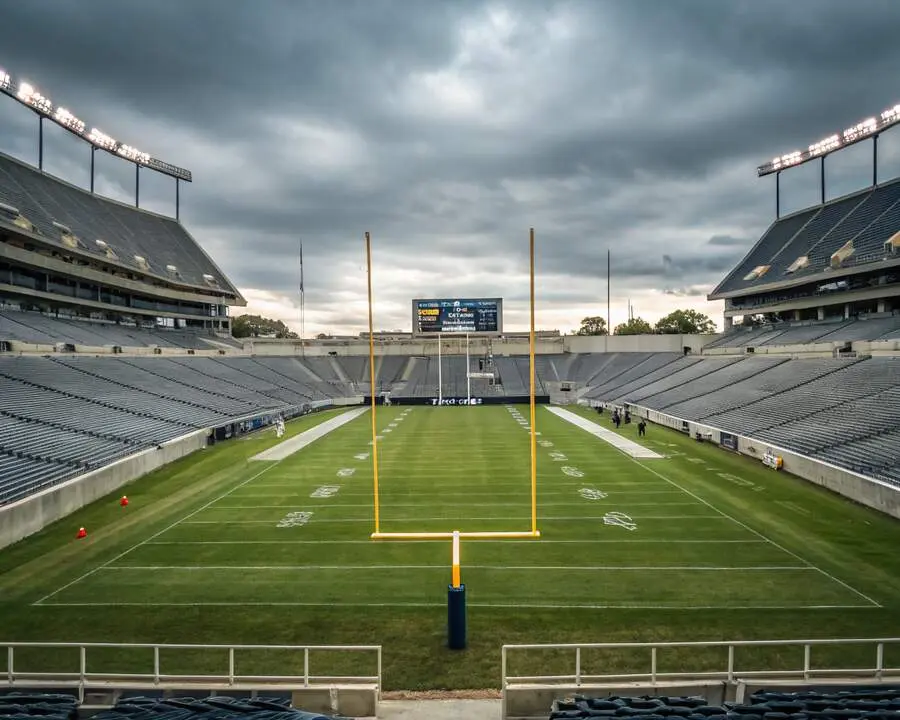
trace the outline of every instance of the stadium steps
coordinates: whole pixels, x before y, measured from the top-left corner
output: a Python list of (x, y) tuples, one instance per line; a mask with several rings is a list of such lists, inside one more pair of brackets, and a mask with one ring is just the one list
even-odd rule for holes
[(173, 382), (142, 370), (117, 359), (99, 359), (104, 365), (102, 374), (93, 369), (95, 365), (87, 363), (94, 358), (76, 358), (49, 358), (52, 362), (92, 377), (105, 383), (112, 383), (128, 390), (195, 409), (199, 424), (195, 427), (204, 427), (230, 418), (229, 408), (218, 402), (203, 402), (193, 399), (184, 392), (185, 387)]
[[(206, 369), (216, 370), (216, 366), (210, 366), (203, 362), (212, 358), (176, 358), (172, 357), (165, 360), (190, 372), (194, 379), (195, 386), (204, 391), (210, 386), (215, 389), (209, 391), (214, 392), (221, 390), (225, 396), (248, 401), (258, 407), (273, 407), (290, 404), (283, 400), (241, 383), (206, 372)], [(227, 388), (228, 392), (224, 392)]]
[(681, 387), (726, 367), (743, 361), (743, 357), (731, 357), (701, 359), (700, 363), (687, 364), (679, 369), (651, 383), (634, 390), (621, 398), (625, 402), (634, 403), (653, 408), (658, 409), (652, 399), (661, 394)]
[(269, 358), (252, 357), (248, 367), (253, 369), (247, 371), (259, 376), (265, 376), (265, 372), (274, 381), (283, 383), (287, 381), (297, 388), (306, 398), (305, 402), (314, 399), (325, 399), (327, 395), (321, 391), (320, 386), (326, 384), (322, 381), (309, 380), (288, 373), (300, 368), (304, 370), (303, 375), (310, 375), (305, 367), (296, 362), (294, 358), (267, 357)]
[(788, 358), (747, 357), (738, 362), (717, 368), (707, 375), (658, 394), (652, 399), (654, 406), (680, 417), (675, 409), (687, 402), (695, 403), (738, 382), (749, 380), (785, 362), (789, 362)]
[(239, 382), (250, 388), (267, 395), (273, 394), (277, 397), (282, 394), (287, 395), (293, 404), (301, 405), (309, 402), (314, 397), (314, 392), (308, 387), (287, 376), (282, 375), (275, 370), (256, 361), (256, 358), (203, 358), (213, 364), (210, 371), (213, 377), (221, 377), (235, 383)]
[(678, 353), (659, 353), (650, 358), (646, 362), (640, 363), (597, 386), (588, 395), (601, 398), (608, 400), (623, 396), (632, 389), (641, 387), (660, 378), (670, 375), (674, 369), (679, 369), (703, 361), (700, 357), (686, 357)]
[[(842, 377), (839, 373), (847, 372), (867, 361), (863, 359), (825, 360), (795, 360), (788, 364), (777, 366), (751, 379), (762, 382), (739, 383), (723, 392), (731, 396), (727, 403), (728, 409), (713, 405), (712, 411), (695, 419), (731, 432), (755, 437), (760, 432), (822, 410), (837, 407), (849, 399), (824, 387), (815, 387), (824, 379), (837, 377), (839, 387)], [(866, 375), (866, 367), (860, 373)], [(802, 367), (793, 363), (803, 363)]]
[[(181, 385), (214, 398), (221, 398), (227, 401), (229, 406), (233, 403), (240, 403), (235, 406), (235, 415), (239, 416), (252, 413), (258, 408), (277, 405), (272, 399), (254, 394), (252, 399), (248, 398), (246, 392), (230, 394), (225, 392), (226, 384), (221, 381), (210, 383), (204, 382), (202, 376), (198, 379), (192, 368), (178, 363), (169, 364), (168, 360), (150, 359), (130, 359), (121, 359), (124, 363), (167, 382)], [(177, 377), (157, 370), (165, 371), (167, 367), (171, 370), (178, 368), (187, 371), (191, 375), (182, 374)]]

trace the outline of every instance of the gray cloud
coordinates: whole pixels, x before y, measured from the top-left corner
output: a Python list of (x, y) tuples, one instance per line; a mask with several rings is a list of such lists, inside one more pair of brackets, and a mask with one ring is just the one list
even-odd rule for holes
[[(650, 320), (688, 299), (700, 302), (774, 219), (774, 183), (755, 178), (755, 165), (844, 127), (898, 100), (888, 72), (900, 59), (892, 31), (900, 24), (900, 7), (892, 0), (740, 0), (513, 2), (360, 0), (326, 3), (279, 0), (223, 6), (220, 0), (70, 3), (65, 0), (30, 0), (4, 9), (7, 32), (0, 64), (106, 132), (194, 172), (195, 183), (183, 188), (182, 221), (238, 285), (269, 311), (296, 318), (299, 241), (304, 243), (308, 317), (332, 332), (361, 330), (365, 320), (364, 230), (373, 233), (378, 318), (383, 327), (407, 327), (412, 296), (458, 294), (506, 297), (507, 325), (527, 318), (527, 228), (536, 227), (540, 323), (573, 327), (581, 315), (605, 305), (606, 252), (613, 257), (614, 324), (624, 320), (625, 297), (636, 297)], [(0, 149), (34, 162), (36, 126), (29, 112), (8, 101), (0, 103)], [(87, 150), (61, 133), (47, 131), (47, 170), (87, 186)], [(869, 181), (865, 154), (854, 150), (828, 161), (829, 193), (847, 192)], [(817, 201), (817, 169), (803, 167), (783, 177), (783, 211)], [(133, 198), (133, 170), (112, 158), (100, 158), (98, 188), (121, 200)], [(172, 213), (174, 192), (168, 181), (142, 174), (142, 205)], [(887, 135), (882, 144), (887, 167), (900, 166), (900, 144)]]

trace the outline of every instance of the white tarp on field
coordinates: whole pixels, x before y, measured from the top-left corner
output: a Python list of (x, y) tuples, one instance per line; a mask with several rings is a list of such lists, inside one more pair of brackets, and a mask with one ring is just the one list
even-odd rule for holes
[(250, 458), (256, 461), (280, 461), (297, 452), (316, 440), (355, 419), (367, 411), (367, 406), (350, 410), (327, 420)]
[(550, 412), (612, 445), (623, 452), (634, 458), (649, 459), (662, 459), (664, 456), (614, 432), (580, 415), (562, 408), (545, 406)]

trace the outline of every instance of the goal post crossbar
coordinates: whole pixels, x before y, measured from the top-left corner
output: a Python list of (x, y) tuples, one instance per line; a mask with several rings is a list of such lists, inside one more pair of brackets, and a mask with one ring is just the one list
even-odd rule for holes
[[(442, 540), (453, 539), (454, 532), (373, 532), (369, 537), (374, 540)], [(459, 531), (458, 536), (463, 539), (470, 539), (537, 538), (541, 536), (540, 531)]]

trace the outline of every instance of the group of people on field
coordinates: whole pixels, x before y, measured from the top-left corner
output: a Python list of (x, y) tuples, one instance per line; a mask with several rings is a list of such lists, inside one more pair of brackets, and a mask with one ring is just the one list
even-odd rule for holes
[[(619, 409), (614, 409), (611, 418), (613, 424), (615, 425), (616, 429), (620, 428), (621, 424), (631, 424), (632, 419), (630, 411), (626, 409), (623, 411), (624, 415), (620, 414)], [(646, 435), (646, 420), (641, 418), (637, 424), (638, 434), (641, 438)], [(602, 414), (603, 410), (602, 406), (598, 406), (597, 411)]]

